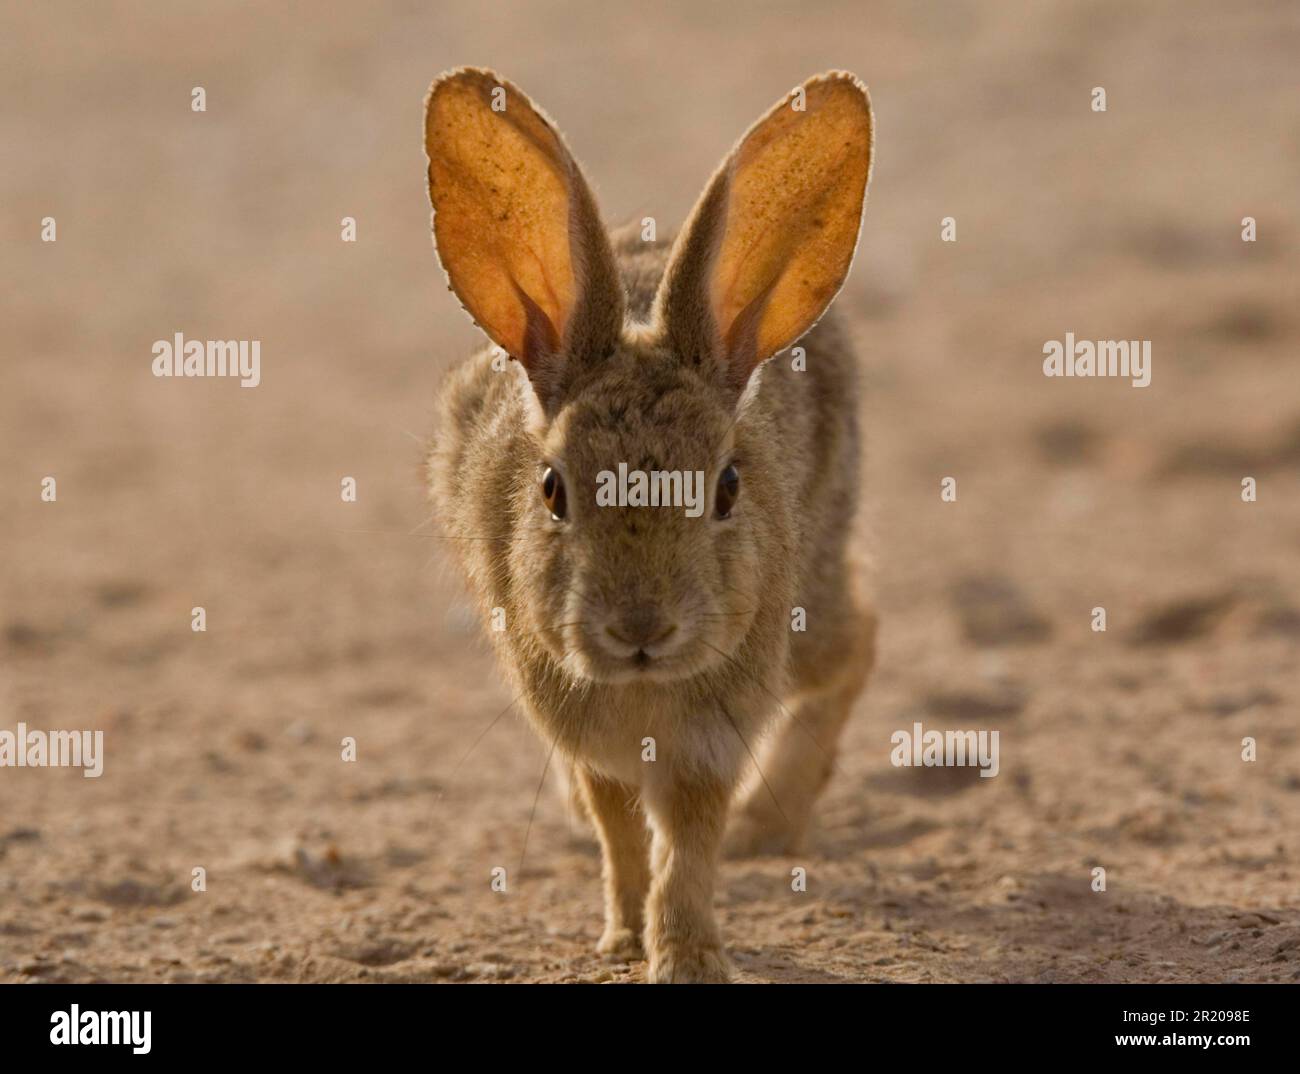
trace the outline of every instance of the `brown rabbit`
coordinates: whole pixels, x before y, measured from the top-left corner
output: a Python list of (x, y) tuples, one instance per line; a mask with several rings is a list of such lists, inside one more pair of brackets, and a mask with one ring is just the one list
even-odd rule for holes
[[(435, 81), (426, 101), (426, 141), (435, 243), (452, 289), (493, 343), (453, 371), (442, 394), (440, 431), (427, 460), (431, 497), (485, 611), (505, 621), (492, 635), (534, 725), (569, 764), (602, 844), (607, 920), (597, 950), (616, 959), (648, 956), (650, 981), (726, 981), (730, 972), (712, 907), (715, 871), (730, 804), (770, 723), (758, 770), (733, 819), (729, 842), (739, 854), (792, 849), (830, 772), (837, 738), (873, 661), (875, 625), (851, 546), (859, 479), (856, 362), (838, 327), (821, 318), (849, 272), (858, 237), (872, 158), (872, 115), (864, 85), (839, 71), (811, 79), (767, 112), (726, 158), (670, 249), (628, 232), (608, 235), (591, 192), (557, 130), (520, 90), (488, 70), (459, 69)], [(602, 497), (620, 467), (659, 482), (660, 506), (645, 506), (631, 492)], [(693, 481), (701, 491), (696, 510), (661, 501), (685, 496)], [(800, 360), (773, 357), (802, 339)]]

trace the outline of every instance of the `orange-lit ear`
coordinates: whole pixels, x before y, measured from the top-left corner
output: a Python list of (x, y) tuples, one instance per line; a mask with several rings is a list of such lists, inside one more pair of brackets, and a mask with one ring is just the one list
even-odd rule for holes
[(601, 358), (617, 340), (623, 319), (623, 298), (612, 251), (590, 190), (557, 131), (519, 89), (487, 70), (460, 68), (433, 83), (426, 102), (426, 147), (435, 243), (450, 285), (469, 313), (495, 343), (524, 364), (539, 394), (553, 390), (566, 360)]
[(687, 359), (719, 362), (725, 381), (741, 390), (758, 364), (795, 342), (821, 317), (847, 277), (857, 242), (872, 159), (873, 131), (871, 108), (865, 87), (851, 73), (833, 72), (810, 80), (779, 103), (751, 128), (715, 174), (675, 244), (657, 302), (657, 312), (671, 345)]

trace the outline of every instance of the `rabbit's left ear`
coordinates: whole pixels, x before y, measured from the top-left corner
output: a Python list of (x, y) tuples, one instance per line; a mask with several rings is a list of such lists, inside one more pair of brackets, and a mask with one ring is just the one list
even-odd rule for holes
[(873, 153), (873, 119), (865, 86), (848, 72), (833, 72), (810, 80), (777, 104), (750, 129), (716, 173), (676, 241), (656, 302), (656, 317), (671, 347), (688, 362), (716, 364), (724, 383), (739, 392), (760, 363), (799, 339), (821, 317), (847, 276), (856, 247)]
[(522, 91), (488, 70), (463, 68), (443, 76), (432, 85), (426, 103), (426, 147), (435, 244), (451, 286), (473, 318), (495, 343), (523, 364), (543, 404), (553, 400), (569, 363), (603, 358), (618, 339), (623, 323), (624, 300), (614, 257), (591, 191), (559, 134)]

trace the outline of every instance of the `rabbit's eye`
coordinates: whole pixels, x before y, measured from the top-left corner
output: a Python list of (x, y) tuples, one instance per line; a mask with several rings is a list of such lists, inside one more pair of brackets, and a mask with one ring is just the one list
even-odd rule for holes
[(739, 494), (740, 486), (740, 479), (738, 471), (734, 464), (729, 464), (719, 475), (715, 499), (715, 517), (725, 519), (729, 516)]
[(565, 488), (562, 479), (554, 468), (548, 467), (543, 472), (541, 486), (543, 497), (553, 519), (559, 521), (565, 519), (567, 508), (567, 500)]

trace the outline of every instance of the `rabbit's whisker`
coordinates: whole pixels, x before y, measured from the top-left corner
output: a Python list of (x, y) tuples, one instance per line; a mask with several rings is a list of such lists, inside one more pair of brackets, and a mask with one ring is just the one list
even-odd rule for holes
[(495, 715), (491, 721), (482, 729), (454, 767), (449, 777), (448, 782), (456, 776), (470, 755), (483, 739), (509, 710), (525, 695), (521, 693), (514, 698), (508, 705)]
[(409, 531), (414, 535), (423, 526), (428, 525), (434, 522), (438, 515), (438, 511), (434, 511)]
[[(754, 683), (775, 702), (783, 713), (790, 718), (793, 723), (800, 728), (828, 762), (833, 772), (838, 775), (842, 773), (833, 755), (828, 752), (816, 737), (784, 704), (779, 697), (755, 678)], [(703, 644), (712, 649), (725, 659), (744, 671), (744, 666), (732, 656), (708, 642), (701, 639)]]
[(357, 534), (396, 537), (411, 537), (435, 540), (501, 541), (516, 539), (508, 535), (493, 537), (462, 536), (439, 534), (426, 534), (410, 531), (346, 529), (335, 530), (335, 532), (350, 534)]
[(711, 694), (747, 752), (762, 782), (783, 820), (789, 825), (789, 819), (760, 765), (756, 756), (741, 732), (734, 719), (716, 691), (709, 687)]
[(544, 783), (559, 739), (553, 739), (537, 786), (524, 835), (517, 873), (521, 878), (530, 835)]

